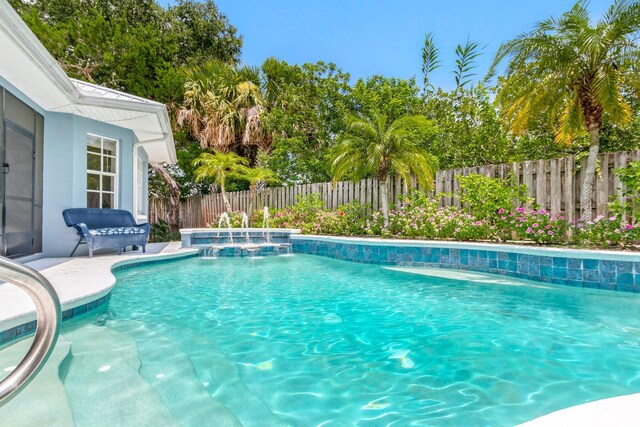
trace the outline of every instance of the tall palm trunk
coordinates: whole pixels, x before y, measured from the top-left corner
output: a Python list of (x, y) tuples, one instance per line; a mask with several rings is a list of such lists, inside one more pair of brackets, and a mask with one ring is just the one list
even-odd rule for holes
[(597, 159), (599, 152), (599, 137), (600, 127), (594, 124), (589, 126), (590, 144), (586, 167), (583, 175), (580, 198), (581, 221), (590, 221), (592, 218), (592, 194), (594, 182), (595, 172), (597, 165)]
[(251, 184), (249, 188), (249, 199), (248, 210), (247, 215), (250, 217), (253, 212), (253, 204), (257, 191), (257, 184)]
[(388, 227), (389, 221), (389, 203), (388, 199), (389, 183), (390, 180), (388, 174), (387, 176), (378, 178), (379, 191), (380, 195), (381, 203), (381, 208), (384, 220), (384, 225)]
[(168, 224), (170, 232), (177, 232), (181, 227), (180, 204), (180, 200), (181, 192), (178, 184), (168, 172), (167, 172), (162, 164), (151, 164), (152, 167), (168, 186), (170, 197), (170, 206), (168, 220)]

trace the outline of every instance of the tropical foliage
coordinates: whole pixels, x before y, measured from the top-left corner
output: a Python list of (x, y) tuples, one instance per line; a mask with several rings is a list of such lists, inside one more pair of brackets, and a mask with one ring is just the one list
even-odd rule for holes
[(625, 93), (632, 93), (637, 96), (638, 85), (637, 70), (640, 47), (637, 42), (637, 35), (640, 28), (640, 3), (636, 1), (615, 0), (600, 22), (593, 22), (589, 15), (586, 1), (579, 1), (574, 7), (559, 18), (551, 18), (537, 24), (533, 31), (523, 34), (501, 46), (490, 71), (500, 62), (507, 60), (506, 75), (501, 79), (497, 99), (502, 108), (502, 114), (514, 134), (521, 134), (538, 120), (544, 120), (556, 128), (555, 142), (568, 144), (586, 133), (589, 137), (589, 153), (581, 190), (580, 202), (583, 219), (591, 219), (591, 198), (593, 183), (600, 143), (600, 132), (606, 120), (617, 126), (627, 126), (633, 119), (632, 107), (625, 98)]
[(379, 181), (382, 214), (386, 223), (389, 213), (389, 201), (388, 196), (391, 177), (397, 176), (403, 178), (405, 183), (411, 181), (414, 176), (421, 187), (427, 189), (432, 187), (434, 164), (429, 155), (420, 148), (420, 142), (428, 138), (433, 129), (432, 123), (422, 116), (402, 116), (391, 122), (384, 113), (370, 117), (353, 115), (346, 118), (347, 128), (337, 148), (332, 167), (334, 182), (346, 177), (360, 179), (374, 175)]
[[(322, 182), (333, 178), (382, 177), (383, 184), (388, 177), (415, 174), (427, 189), (432, 170), (560, 157), (570, 154), (588, 157), (581, 206), (585, 216), (574, 236), (598, 235), (606, 241), (628, 241), (635, 232), (635, 223), (629, 232), (622, 218), (628, 218), (634, 196), (627, 194), (623, 205), (611, 205), (612, 215), (591, 222), (587, 194), (597, 167), (594, 160), (597, 152), (640, 149), (640, 88), (637, 38), (640, 21), (640, 3), (636, 0), (616, 0), (600, 20), (591, 20), (587, 2), (580, 0), (565, 14), (541, 22), (533, 29), (503, 44), (484, 80), (477, 59), (486, 53), (482, 41), (470, 39), (457, 45), (450, 65), (441, 60), (435, 34), (426, 34), (421, 54), (421, 80), (374, 75), (353, 81), (345, 70), (324, 61), (293, 65), (270, 57), (261, 64), (240, 64), (243, 38), (212, 1), (179, 0), (164, 8), (155, 0), (9, 0), (13, 7), (70, 76), (164, 102), (169, 106), (178, 153), (178, 165), (154, 165), (150, 175), (150, 192), (155, 196), (168, 198), (174, 208), (167, 225), (172, 232), (179, 228), (179, 199), (215, 191), (243, 190), (258, 191), (266, 185)], [(502, 220), (489, 213), (436, 211), (444, 218), (455, 217), (464, 226), (443, 225), (428, 235), (451, 237), (458, 227), (457, 238), (504, 238), (528, 235), (517, 230), (495, 231)], [(387, 200), (385, 212), (368, 217), (371, 226), (408, 235), (410, 229), (401, 227), (408, 205)], [(220, 172), (200, 174), (209, 156), (234, 155), (247, 160), (224, 170), (223, 186), (216, 182)], [(451, 69), (450, 91), (436, 86), (430, 76), (439, 66)], [(322, 211), (326, 229), (338, 230), (346, 215)], [(430, 216), (432, 207), (414, 204), (413, 210), (422, 209)], [(364, 223), (360, 223), (349, 232), (364, 234)], [(537, 210), (535, 223), (547, 224)], [(504, 210), (516, 215), (515, 205)], [(357, 222), (350, 216), (347, 227)]]
[(213, 179), (215, 183), (219, 188), (222, 195), (226, 210), (230, 213), (232, 209), (226, 193), (226, 184), (228, 176), (240, 173), (242, 167), (247, 165), (248, 160), (232, 152), (228, 153), (217, 152), (211, 153), (205, 152), (193, 161), (193, 165), (197, 167), (195, 171), (195, 177), (197, 181), (202, 181), (208, 179)]

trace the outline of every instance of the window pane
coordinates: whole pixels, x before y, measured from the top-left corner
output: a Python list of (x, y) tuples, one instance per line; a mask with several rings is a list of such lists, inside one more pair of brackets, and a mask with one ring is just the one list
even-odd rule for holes
[(103, 144), (103, 154), (113, 156), (117, 155), (116, 154), (116, 141), (112, 140), (104, 139)]
[(110, 157), (103, 157), (103, 172), (107, 172), (114, 173), (116, 172), (116, 158)]
[(114, 194), (112, 193), (103, 193), (102, 196), (102, 208), (113, 208), (114, 206)]
[(100, 189), (100, 176), (95, 174), (87, 174), (87, 189), (90, 190), (95, 190), (99, 191)]
[(114, 182), (116, 177), (103, 175), (102, 178), (102, 191), (106, 191), (113, 192), (115, 189)]
[(90, 170), (100, 171), (101, 170), (100, 159), (100, 155), (89, 153), (87, 155), (87, 169)]
[(100, 201), (99, 203), (100, 198), (100, 194), (97, 192), (87, 192), (87, 208), (100, 208)]
[(89, 152), (100, 153), (101, 151), (101, 144), (100, 139), (101, 138), (90, 135), (88, 135), (87, 140), (87, 149)]

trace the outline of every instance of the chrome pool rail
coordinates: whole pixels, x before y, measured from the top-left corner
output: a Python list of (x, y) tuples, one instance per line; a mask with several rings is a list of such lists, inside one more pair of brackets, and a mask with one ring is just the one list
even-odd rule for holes
[(52, 285), (46, 278), (36, 271), (15, 261), (0, 256), (0, 279), (19, 288), (29, 295), (35, 305), (37, 317), (37, 326), (33, 342), (26, 355), (13, 371), (0, 383), (0, 407), (17, 395), (38, 373), (42, 368), (51, 354), (59, 334), (61, 319), (61, 308), (58, 296)]

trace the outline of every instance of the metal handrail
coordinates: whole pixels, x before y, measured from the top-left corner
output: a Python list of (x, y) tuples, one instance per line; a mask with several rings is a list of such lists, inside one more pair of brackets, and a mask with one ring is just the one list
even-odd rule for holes
[(50, 282), (37, 271), (4, 257), (0, 257), (0, 279), (18, 287), (27, 293), (35, 304), (37, 317), (37, 324), (35, 336), (32, 345), (23, 359), (17, 366), (0, 384), (0, 407), (21, 391), (39, 372), (51, 354), (59, 334), (61, 319), (61, 308), (58, 296)]

